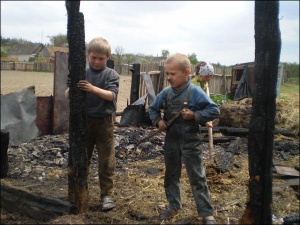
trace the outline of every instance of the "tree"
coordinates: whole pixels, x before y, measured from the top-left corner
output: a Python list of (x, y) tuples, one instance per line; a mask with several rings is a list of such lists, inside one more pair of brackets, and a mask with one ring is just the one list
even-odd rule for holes
[(7, 46), (1, 45), (1, 57), (7, 57), (8, 52), (9, 50), (9, 46)]
[(117, 65), (121, 65), (123, 60), (122, 59), (124, 52), (124, 51), (123, 47), (118, 45), (115, 49), (116, 55), (116, 60), (115, 58), (116, 64)]
[(168, 57), (170, 53), (169, 52), (168, 50), (163, 50), (162, 49), (161, 54), (163, 57)]
[(130, 64), (134, 63), (135, 59), (136, 61), (136, 56), (133, 54), (124, 54), (124, 55), (123, 59), (126, 64)]
[(61, 34), (59, 34), (55, 36), (48, 36), (50, 40), (50, 44), (53, 46), (61, 46), (68, 43), (67, 35)]
[(198, 64), (197, 55), (194, 53), (190, 54), (187, 55), (192, 65), (197, 65)]

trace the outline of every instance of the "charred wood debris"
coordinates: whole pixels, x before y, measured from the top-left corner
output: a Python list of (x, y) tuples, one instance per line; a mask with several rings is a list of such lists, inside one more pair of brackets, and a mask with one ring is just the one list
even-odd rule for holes
[[(9, 146), (7, 151), (8, 155), (8, 160), (9, 170), (7, 176), (13, 178), (32, 178), (38, 181), (42, 182), (46, 180), (47, 171), (57, 168), (65, 169), (67, 168), (69, 144), (69, 135), (66, 133), (57, 135), (46, 135), (38, 137), (29, 142), (20, 144), (19, 146)], [(117, 170), (122, 168), (128, 162), (148, 160), (163, 156), (163, 149), (165, 133), (161, 132), (157, 135), (152, 137), (136, 146), (139, 141), (151, 133), (156, 128), (148, 127), (116, 127), (114, 132), (115, 142), (115, 148), (116, 164)], [(219, 172), (225, 172), (229, 170), (231, 166), (242, 167), (236, 164), (231, 165), (230, 162), (233, 156), (242, 153), (247, 153), (248, 138), (245, 135), (240, 137), (236, 136), (223, 136), (219, 133), (221, 137), (214, 137), (214, 149), (216, 168)], [(274, 157), (280, 158), (288, 161), (295, 155), (299, 154), (299, 141), (285, 140), (286, 141), (274, 142)], [(208, 162), (209, 156), (209, 151), (208, 134), (203, 127), (200, 129), (201, 135), (204, 162)], [(95, 150), (92, 159), (92, 168), (97, 168), (97, 155)], [(63, 178), (64, 175), (56, 174), (55, 179)]]

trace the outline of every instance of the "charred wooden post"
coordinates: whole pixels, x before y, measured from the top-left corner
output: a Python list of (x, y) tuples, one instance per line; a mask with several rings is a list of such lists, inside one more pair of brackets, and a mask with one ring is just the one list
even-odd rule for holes
[(140, 77), (140, 64), (138, 63), (134, 63), (132, 69), (131, 68), (132, 76), (131, 86), (130, 99), (130, 104), (134, 103), (135, 101), (139, 99), (139, 95)]
[(80, 90), (77, 86), (78, 80), (84, 80), (86, 73), (85, 69), (86, 65), (85, 50), (85, 43), (84, 20), (83, 14), (79, 12), (80, 1), (66, 1), (66, 5), (68, 16), (67, 35), (69, 46), (69, 53), (68, 66), (71, 78), (71, 82), (69, 90), (70, 100), (69, 137), (69, 147), (70, 145), (68, 161), (68, 197), (70, 202), (74, 204), (76, 208), (75, 213), (83, 213), (87, 211), (88, 207), (88, 196), (87, 167), (88, 162), (86, 145), (87, 125), (86, 92)]
[(276, 103), (276, 92), (278, 68), (281, 46), (281, 41), (278, 16), (279, 10), (279, 1), (255, 1), (255, 80), (255, 85), (254, 90), (252, 112), (249, 129), (248, 145), (249, 169), (249, 195), (246, 209), (240, 221), (241, 224), (272, 224), (272, 213), (271, 209), (272, 199), (272, 167), (273, 149)]
[(114, 60), (110, 59), (108, 59), (106, 65), (107, 63), (107, 67), (113, 69), (114, 69)]
[(7, 154), (9, 143), (9, 132), (4, 130), (1, 130), (1, 163), (0, 178), (2, 178), (7, 177), (8, 169), (8, 154)]

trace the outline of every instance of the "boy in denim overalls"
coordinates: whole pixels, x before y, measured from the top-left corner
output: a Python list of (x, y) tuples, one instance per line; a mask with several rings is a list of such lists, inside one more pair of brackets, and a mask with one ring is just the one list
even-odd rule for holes
[[(181, 169), (182, 161), (185, 163), (198, 213), (204, 219), (206, 224), (216, 224), (213, 214), (205, 172), (202, 161), (202, 151), (200, 144), (200, 139), (199, 124), (204, 124), (218, 117), (220, 113), (218, 106), (212, 101), (200, 87), (192, 84), (189, 77), (190, 71), (190, 61), (184, 54), (176, 53), (167, 58), (164, 66), (168, 81), (171, 85), (160, 92), (149, 108), (149, 114), (153, 124), (166, 133), (164, 149), (164, 156), (166, 169), (165, 174), (164, 184), (166, 196), (170, 207), (159, 215), (160, 219), (164, 220), (172, 218), (177, 211), (182, 208), (181, 200), (180, 185)], [(171, 125), (167, 126), (166, 122), (173, 118), (175, 115), (179, 115)], [(164, 109), (164, 117), (161, 119), (161, 109)]]

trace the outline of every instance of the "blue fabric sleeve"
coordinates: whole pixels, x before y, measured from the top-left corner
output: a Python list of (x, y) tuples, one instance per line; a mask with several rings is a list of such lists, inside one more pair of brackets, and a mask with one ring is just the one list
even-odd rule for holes
[(189, 109), (193, 111), (195, 117), (195, 121), (200, 124), (204, 124), (209, 121), (211, 121), (219, 117), (220, 113), (220, 111), (218, 105), (212, 101), (210, 97), (198, 86), (197, 86), (191, 91), (189, 105)]
[(152, 103), (149, 107), (149, 116), (151, 120), (153, 125), (156, 126), (158, 121), (162, 119), (161, 116), (161, 109), (163, 109), (163, 105), (165, 100), (165, 97), (167, 93), (168, 88), (170, 88), (171, 87), (166, 87), (160, 92)]

